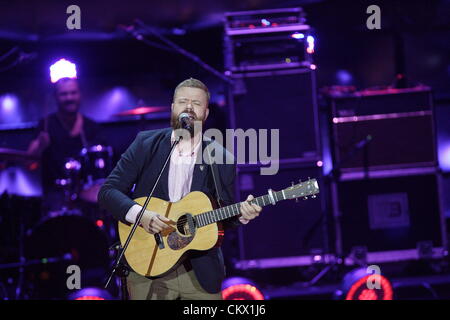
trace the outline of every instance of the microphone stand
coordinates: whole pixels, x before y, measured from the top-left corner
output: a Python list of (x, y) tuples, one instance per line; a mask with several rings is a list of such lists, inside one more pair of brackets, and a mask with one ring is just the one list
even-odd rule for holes
[[(121, 265), (121, 261), (136, 230), (140, 223), (142, 217), (154, 192), (163, 172), (164, 171), (176, 145), (181, 141), (182, 137), (180, 134), (176, 139), (172, 145), (170, 151), (167, 156), (163, 165), (159, 172), (158, 176), (152, 187), (150, 194), (148, 195), (144, 204), (138, 215), (134, 224), (117, 258), (116, 262), (104, 287), (106, 289), (115, 273), (120, 270), (121, 276), (128, 274), (123, 270), (125, 266)], [(163, 240), (160, 233), (156, 233), (154, 236), (159, 248), (162, 249), (164, 248)]]
[[(209, 72), (219, 78), (226, 83), (230, 85), (234, 83), (233, 79), (225, 75), (203, 61), (196, 55), (187, 51), (176, 44), (158, 32), (153, 28), (146, 25), (139, 19), (135, 19), (134, 22), (136, 24), (144, 30), (150, 33), (167, 45), (168, 46), (158, 46), (165, 50), (172, 50), (189, 59), (197, 64), (205, 70)], [(138, 40), (143, 41), (144, 37), (131, 27), (131, 34)], [(128, 29), (125, 30), (128, 31)]]

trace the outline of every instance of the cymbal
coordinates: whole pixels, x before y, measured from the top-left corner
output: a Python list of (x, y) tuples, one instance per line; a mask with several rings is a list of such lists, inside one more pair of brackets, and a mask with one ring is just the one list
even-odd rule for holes
[(143, 107), (138, 107), (133, 109), (124, 111), (114, 114), (114, 116), (124, 116), (143, 115), (157, 112), (168, 111), (170, 110), (169, 107), (155, 106), (154, 106), (141, 106)]
[(5, 161), (17, 163), (19, 162), (34, 161), (38, 161), (39, 157), (35, 155), (32, 155), (25, 151), (7, 148), (0, 148), (0, 161)]

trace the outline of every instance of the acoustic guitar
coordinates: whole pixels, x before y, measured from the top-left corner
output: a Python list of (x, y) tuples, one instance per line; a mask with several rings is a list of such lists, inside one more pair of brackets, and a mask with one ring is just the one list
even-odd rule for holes
[[(204, 193), (196, 191), (188, 194), (177, 202), (173, 203), (156, 198), (152, 198), (149, 203), (147, 209), (169, 218), (171, 222), (166, 222), (170, 227), (161, 232), (162, 240), (162, 248), (156, 241), (154, 235), (148, 233), (142, 227), (138, 227), (125, 254), (126, 259), (131, 268), (138, 274), (149, 277), (155, 277), (165, 274), (182, 261), (190, 250), (204, 251), (220, 245), (224, 234), (220, 222), (224, 220), (240, 214), (240, 203), (214, 209), (213, 201)], [(306, 200), (309, 196), (314, 199), (319, 192), (319, 187), (316, 179), (311, 179), (279, 191), (268, 190), (268, 194), (255, 198), (249, 202), (262, 206), (273, 205), (282, 200), (302, 198)], [(118, 230), (121, 244), (124, 244), (131, 230), (131, 225), (119, 222)], [(142, 206), (147, 198), (143, 197), (133, 200)]]

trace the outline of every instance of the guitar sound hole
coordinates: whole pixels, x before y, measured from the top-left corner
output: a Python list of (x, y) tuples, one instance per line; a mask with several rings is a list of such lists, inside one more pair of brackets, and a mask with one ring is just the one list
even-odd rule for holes
[(191, 214), (185, 214), (180, 217), (177, 222), (177, 231), (182, 235), (186, 236), (190, 236), (195, 234), (195, 230), (194, 221)]

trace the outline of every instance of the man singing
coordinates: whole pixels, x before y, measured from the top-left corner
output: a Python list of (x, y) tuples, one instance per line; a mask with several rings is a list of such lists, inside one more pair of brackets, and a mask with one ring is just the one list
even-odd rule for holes
[[(123, 222), (133, 223), (142, 207), (131, 199), (147, 196), (161, 168), (175, 138), (174, 130), (181, 128), (178, 117), (182, 113), (187, 113), (195, 121), (205, 122), (209, 113), (208, 107), (210, 96), (208, 89), (201, 81), (191, 78), (179, 83), (174, 92), (171, 117), (171, 128), (140, 132), (135, 140), (122, 156), (102, 187), (98, 197), (100, 206), (112, 213), (115, 218)], [(221, 299), (221, 284), (225, 275), (223, 257), (220, 247), (215, 247), (210, 250), (192, 253), (174, 269), (163, 276), (149, 279), (131, 271), (128, 277), (128, 289), (131, 299)], [(204, 141), (201, 132), (192, 132), (190, 139), (184, 139), (177, 145), (154, 193), (154, 197), (173, 202), (177, 201), (193, 190), (220, 197), (223, 206), (234, 203), (233, 192), (235, 173), (235, 165), (225, 160), (216, 165), (218, 174), (217, 180), (217, 194), (210, 167), (197, 163), (197, 157), (203, 155), (203, 150), (210, 142)], [(223, 225), (225, 229), (245, 224), (259, 215), (262, 209), (259, 205), (242, 202), (239, 216), (225, 220)], [(141, 221), (141, 226), (150, 234), (158, 233), (169, 227), (166, 223), (169, 219), (146, 209)], [(233, 157), (224, 148), (220, 146), (224, 157)], [(253, 196), (249, 194), (247, 201), (253, 200)], [(129, 194), (134, 184), (135, 186), (131, 195)]]

